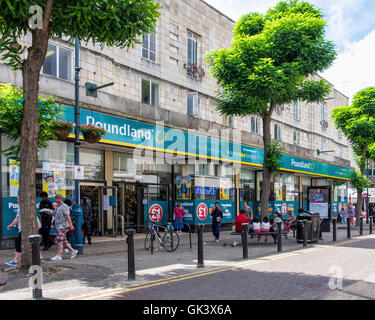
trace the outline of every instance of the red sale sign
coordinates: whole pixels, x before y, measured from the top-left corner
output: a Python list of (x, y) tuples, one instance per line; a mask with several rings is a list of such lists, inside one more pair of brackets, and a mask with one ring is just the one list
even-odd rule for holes
[(282, 206), (282, 214), (285, 215), (287, 214), (287, 210), (288, 208), (286, 203), (285, 202)]
[(163, 211), (161, 206), (159, 204), (155, 204), (151, 206), (149, 210), (150, 220), (154, 222), (155, 223), (160, 221), (163, 215)]
[(201, 220), (205, 220), (207, 218), (208, 214), (208, 208), (206, 204), (204, 203), (200, 203), (197, 207), (197, 217)]

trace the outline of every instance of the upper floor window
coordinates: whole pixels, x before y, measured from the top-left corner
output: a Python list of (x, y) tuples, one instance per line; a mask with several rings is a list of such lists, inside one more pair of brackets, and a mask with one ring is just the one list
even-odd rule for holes
[(200, 100), (198, 92), (188, 92), (187, 95), (187, 115), (196, 117), (200, 117)]
[(321, 121), (325, 121), (327, 120), (326, 117), (326, 110), (325, 105), (323, 102), (321, 105)]
[(45, 60), (43, 65), (42, 72), (44, 74), (56, 77), (61, 79), (68, 80), (72, 80), (72, 52), (70, 49), (66, 49), (56, 45), (48, 44), (47, 52)]
[(229, 116), (224, 114), (222, 115), (223, 123), (223, 124), (227, 126), (232, 127), (234, 126), (233, 120), (233, 116)]
[(153, 62), (156, 62), (156, 34), (157, 33), (153, 32), (150, 34), (144, 33), (143, 37), (142, 50), (142, 57)]
[(187, 51), (187, 73), (188, 75), (193, 77), (194, 76), (194, 72), (192, 70), (191, 66), (198, 66), (198, 36), (192, 33), (193, 32), (188, 32)]
[(293, 109), (294, 119), (296, 120), (300, 120), (299, 105), (299, 101), (295, 101), (294, 104)]
[(294, 145), (295, 145), (299, 146), (300, 144), (300, 132), (294, 131), (293, 137), (293, 141)]
[(279, 124), (274, 124), (274, 139), (277, 140), (281, 141), (282, 137), (281, 139), (281, 125)]
[(327, 140), (326, 138), (322, 138), (321, 141), (321, 147), (320, 151), (327, 151)]
[(250, 127), (251, 133), (259, 135), (260, 134), (260, 130), (259, 119), (257, 117), (251, 116), (250, 121)]
[(159, 84), (152, 82), (148, 80), (142, 79), (142, 103), (151, 105), (157, 107), (159, 106)]

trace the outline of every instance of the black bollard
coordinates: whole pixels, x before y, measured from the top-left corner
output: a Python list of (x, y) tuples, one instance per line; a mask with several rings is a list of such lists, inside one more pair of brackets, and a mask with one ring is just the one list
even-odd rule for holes
[[(43, 298), (42, 291), (42, 287), (41, 289), (42, 284), (43, 274), (38, 274), (38, 272), (42, 272), (41, 268), (40, 267), (40, 250), (39, 245), (41, 237), (40, 235), (32, 235), (28, 237), (31, 244), (32, 252), (32, 266), (30, 269), (32, 270), (33, 274), (31, 281), (33, 281), (32, 286), (33, 284), (32, 291), (32, 298), (35, 300), (39, 300)], [(37, 283), (33, 282), (37, 279)]]
[(303, 227), (304, 225), (303, 230), (303, 247), (307, 247), (307, 222), (308, 222), (307, 220), (303, 220)]
[(282, 233), (281, 235), (282, 229), (281, 231), (282, 222), (277, 222), (278, 230), (278, 252), (281, 252), (282, 250)]
[(243, 223), (242, 225), (242, 229), (243, 233), (242, 234), (243, 252), (243, 259), (247, 259), (248, 257), (248, 223)]
[(350, 218), (348, 218), (347, 221), (347, 238), (350, 239), (351, 237), (350, 222)]
[(135, 257), (134, 252), (135, 254), (134, 238), (135, 230), (133, 229), (128, 229), (127, 228), (126, 233), (128, 236), (127, 240), (128, 250), (128, 281), (135, 280), (136, 277), (135, 272)]
[(373, 218), (371, 215), (370, 219), (369, 234), (372, 234), (373, 232)]
[(360, 236), (364, 235), (363, 234), (363, 221), (364, 217), (362, 215), (360, 218)]
[(203, 268), (204, 266), (203, 248), (203, 226), (201, 225), (197, 225), (198, 244), (198, 259), (197, 268)]
[(333, 229), (333, 242), (336, 242), (337, 241), (337, 237), (336, 228), (337, 219), (332, 219)]

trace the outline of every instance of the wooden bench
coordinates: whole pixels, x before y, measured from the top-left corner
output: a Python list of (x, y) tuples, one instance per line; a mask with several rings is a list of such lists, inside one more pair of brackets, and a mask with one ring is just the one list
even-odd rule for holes
[[(276, 241), (278, 233), (279, 232), (261, 232), (253, 233), (255, 232), (250, 232), (249, 231), (248, 236), (260, 236), (265, 235), (263, 236), (269, 235), (273, 236), (274, 241), (275, 245), (277, 241)], [(244, 234), (241, 232), (232, 232), (231, 235), (237, 235), (241, 236)], [(281, 235), (286, 235), (289, 233), (285, 231), (283, 231), (282, 230)]]

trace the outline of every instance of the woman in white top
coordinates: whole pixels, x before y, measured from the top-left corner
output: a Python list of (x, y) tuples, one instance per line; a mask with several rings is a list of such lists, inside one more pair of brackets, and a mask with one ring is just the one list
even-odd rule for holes
[[(270, 225), (268, 217), (264, 217), (261, 224), (261, 232), (269, 232), (270, 226)], [(258, 235), (258, 239), (257, 241), (259, 242), (261, 237), (262, 236)], [(267, 234), (265, 237), (265, 242), (267, 242)]]

